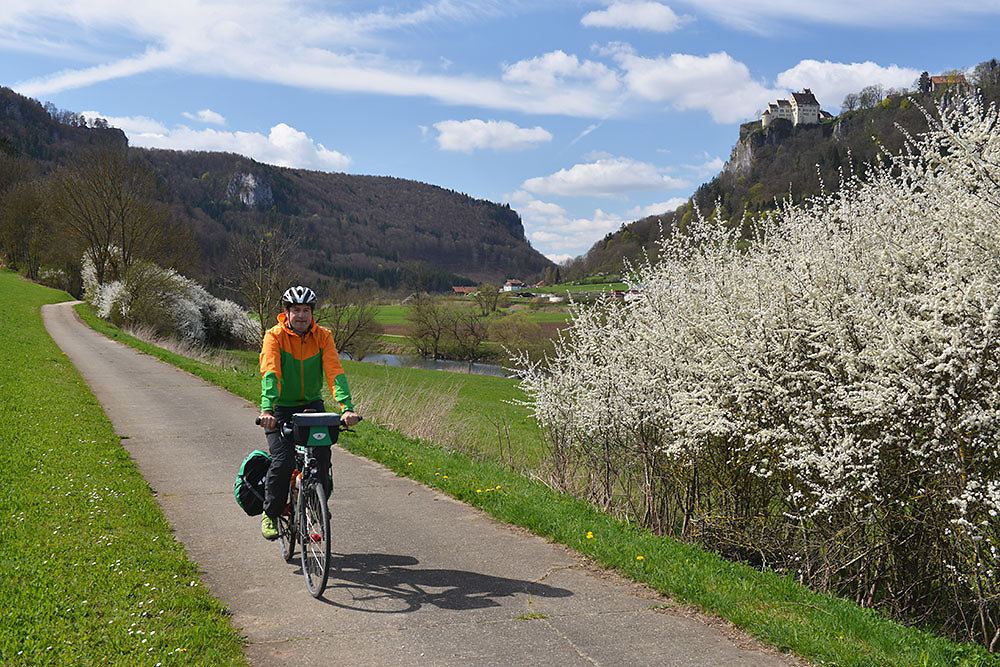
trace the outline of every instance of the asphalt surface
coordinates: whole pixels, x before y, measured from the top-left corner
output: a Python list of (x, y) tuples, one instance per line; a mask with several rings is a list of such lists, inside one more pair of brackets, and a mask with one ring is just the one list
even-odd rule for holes
[(612, 574), (594, 569), (570, 550), (500, 524), (472, 508), (336, 447), (333, 453), (335, 485), (331, 506), (335, 569), (323, 598), (309, 596), (298, 563), (284, 563), (277, 544), (260, 538), (258, 518), (247, 517), (234, 501), (232, 490), (237, 468), (249, 450), (265, 447), (263, 432), (253, 424), (256, 406), (184, 372), (98, 334), (79, 321), (70, 303), (42, 307), (43, 320), (51, 336), (70, 358), (101, 403), (191, 559), (200, 564), (204, 584), (232, 611), (232, 623), (248, 637), (246, 655), (256, 665), (604, 665), (764, 666), (802, 663), (763, 649), (720, 622), (700, 618), (679, 607), (655, 609), (666, 601)]

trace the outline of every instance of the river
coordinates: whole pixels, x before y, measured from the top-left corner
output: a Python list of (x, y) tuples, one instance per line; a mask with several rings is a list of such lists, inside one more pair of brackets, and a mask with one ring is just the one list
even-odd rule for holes
[[(413, 356), (389, 354), (368, 354), (361, 361), (365, 363), (373, 363), (396, 367), (442, 370), (451, 372), (466, 373), (499, 377), (508, 377), (509, 375), (501, 365), (484, 363), (447, 360), (436, 360)], [(341, 358), (351, 360), (350, 356), (342, 353)]]

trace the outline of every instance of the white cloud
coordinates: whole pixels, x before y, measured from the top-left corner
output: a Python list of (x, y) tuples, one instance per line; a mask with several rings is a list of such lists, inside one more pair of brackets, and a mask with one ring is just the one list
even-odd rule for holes
[(108, 117), (92, 110), (81, 114), (88, 118), (101, 117), (106, 119), (110, 125), (122, 129), (127, 135), (130, 145), (142, 147), (182, 150), (222, 151), (244, 155), (265, 163), (287, 167), (327, 171), (345, 171), (350, 163), (350, 157), (319, 144), (302, 132), (284, 123), (274, 125), (268, 134), (241, 131), (229, 132), (212, 129), (194, 130), (185, 126), (169, 128), (154, 120), (143, 117)]
[(572, 260), (575, 256), (568, 254), (547, 254), (546, 257), (551, 261), (559, 265), (563, 265)]
[(591, 218), (575, 218), (563, 217), (541, 221), (530, 225), (526, 219), (527, 236), (535, 247), (543, 247), (543, 253), (571, 254), (578, 255), (589, 249), (596, 240), (620, 228), (626, 220), (618, 215), (606, 212), (601, 209), (595, 209)]
[(651, 164), (620, 157), (618, 158), (603, 158), (589, 163), (577, 164), (568, 169), (563, 169), (549, 176), (526, 179), (521, 186), (524, 190), (541, 195), (581, 196), (619, 196), (629, 192), (657, 190), (666, 190), (684, 187), (686, 183), (662, 173), (660, 169)]
[(680, 206), (688, 202), (688, 198), (680, 197), (675, 197), (663, 202), (655, 203), (640, 207), (636, 207), (626, 212), (627, 216), (634, 219), (639, 219), (655, 215), (660, 215), (674, 210)]
[(713, 176), (723, 169), (725, 165), (725, 161), (721, 158), (717, 156), (714, 157), (704, 152), (704, 163), (685, 165), (685, 168), (693, 172), (696, 176), (701, 177)]
[(592, 86), (605, 91), (616, 91), (620, 85), (617, 74), (603, 63), (587, 60), (581, 62), (577, 56), (567, 54), (560, 49), (537, 57), (519, 61), (511, 65), (504, 65), (502, 78), (505, 82), (519, 84), (528, 84), (536, 89), (551, 89), (574, 83)]
[[(17, 92), (36, 98), (156, 70), (273, 83), (305, 89), (430, 98), (448, 104), (514, 111), (593, 117), (614, 112), (619, 85), (614, 71), (601, 63), (586, 61), (558, 52), (508, 66), (501, 77), (444, 72), (437, 62), (428, 67), (417, 61), (392, 58), (395, 32), (434, 22), (482, 20), (485, 15), (514, 11), (490, 0), (457, 3), (452, 0), (440, 0), (413, 11), (376, 10), (368, 13), (337, 13), (320, 2), (245, 0), (236, 13), (231, 5), (196, 3), (148, 3), (120, 0), (101, 0), (98, 8), (84, 0), (39, 0), (24, 2), (0, 12), (0, 38), (22, 52), (36, 52), (51, 41), (69, 42), (68, 49), (88, 52), (76, 62), (97, 63), (12, 83)], [(123, 44), (141, 44), (133, 53), (122, 53)], [(56, 34), (53, 25), (73, 28)]]
[(98, 118), (102, 118), (107, 121), (110, 126), (121, 129), (126, 135), (130, 136), (134, 134), (164, 134), (168, 132), (167, 127), (158, 121), (144, 116), (122, 117), (107, 116), (102, 114), (97, 111), (84, 111), (79, 114), (91, 121)]
[(645, 1), (622, 1), (611, 3), (607, 9), (588, 13), (581, 20), (582, 25), (590, 27), (602, 27), (635, 29), (659, 32), (671, 32), (679, 28), (685, 21), (684, 17), (679, 17), (670, 7), (659, 2)]
[(437, 142), (441, 150), (470, 152), (477, 149), (489, 149), (511, 151), (530, 149), (552, 140), (552, 135), (542, 127), (523, 128), (507, 121), (471, 119), (466, 121), (449, 120), (435, 123), (434, 128), (439, 132)]
[(209, 109), (202, 109), (195, 113), (187, 112), (182, 112), (184, 117), (204, 123), (209, 124), (225, 125), (226, 119), (220, 114)]
[(570, 143), (570, 145), (575, 145), (579, 141), (599, 128), (601, 124), (600, 123), (596, 123), (590, 125), (576, 136)]
[(779, 74), (776, 80), (779, 85), (794, 90), (800, 90), (807, 87), (811, 89), (823, 107), (833, 110), (839, 109), (844, 96), (849, 93), (857, 93), (867, 85), (880, 84), (886, 88), (910, 88), (921, 72), (915, 69), (899, 67), (895, 65), (882, 66), (870, 61), (859, 63), (838, 63), (808, 59), (802, 61), (794, 67)]
[(675, 54), (665, 57), (648, 58), (637, 55), (631, 47), (619, 44), (611, 47), (608, 51), (625, 71), (625, 83), (630, 92), (647, 100), (670, 103), (677, 110), (703, 110), (708, 112), (717, 123), (732, 123), (750, 118), (769, 101), (785, 95), (785, 91), (769, 88), (752, 78), (746, 65), (723, 52), (702, 56)]

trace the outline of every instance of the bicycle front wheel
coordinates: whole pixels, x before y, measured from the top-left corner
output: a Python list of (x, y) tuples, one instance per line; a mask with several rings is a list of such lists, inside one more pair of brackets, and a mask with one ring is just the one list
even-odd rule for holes
[(331, 545), (330, 520), (324, 489), (320, 483), (316, 482), (307, 485), (300, 490), (299, 503), (299, 514), (300, 518), (299, 533), (302, 568), (308, 589), (312, 596), (318, 598), (325, 590), (329, 573)]

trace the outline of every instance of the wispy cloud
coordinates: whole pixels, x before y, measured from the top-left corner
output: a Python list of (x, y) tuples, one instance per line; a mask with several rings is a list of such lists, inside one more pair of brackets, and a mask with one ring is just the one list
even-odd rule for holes
[(986, 16), (1000, 16), (1000, 0), (956, 0), (945, 2), (934, 0), (884, 0), (876, 3), (866, 0), (841, 0), (834, 2), (819, 0), (771, 0), (763, 3), (750, 0), (674, 0), (676, 4), (690, 5), (694, 9), (732, 27), (759, 32), (772, 31), (790, 22), (899, 29), (918, 26), (944, 26), (957, 27)]
[[(237, 7), (221, 3), (160, 4), (102, 0), (98, 8), (82, 0), (41, 0), (30, 5), (22, 1), (0, 15), (0, 34), (27, 52), (40, 41), (92, 39), (92, 65), (16, 82), (15, 88), (23, 94), (38, 97), (156, 70), (164, 70), (276, 83), (316, 90), (341, 91), (430, 98), (449, 104), (504, 110), (589, 117), (610, 113), (615, 108), (618, 85), (615, 72), (601, 63), (577, 60), (575, 56), (556, 52), (502, 66), (498, 76), (481, 73), (443, 73), (438, 65), (429, 70), (419, 61), (391, 57), (394, 31), (407, 30), (430, 21), (481, 20), (482, 15), (504, 11), (497, 2), (458, 3), (448, 0), (428, 4), (415, 11), (392, 12), (382, 9), (368, 13), (336, 14), (315, 3), (294, 1), (248, 0)], [(141, 43), (142, 53), (122, 53), (122, 47)]]

